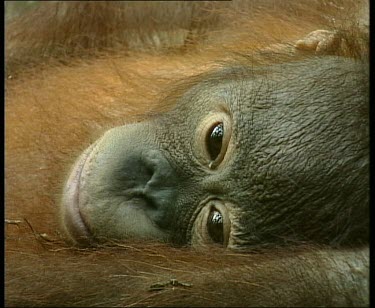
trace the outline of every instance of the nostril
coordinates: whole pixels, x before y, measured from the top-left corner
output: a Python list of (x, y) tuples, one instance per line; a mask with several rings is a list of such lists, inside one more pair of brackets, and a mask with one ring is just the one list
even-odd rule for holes
[(153, 165), (148, 164), (146, 159), (141, 155), (132, 155), (123, 158), (120, 166), (112, 170), (108, 175), (108, 182), (114, 183), (119, 190), (118, 191), (126, 192), (133, 191), (142, 191), (150, 180), (154, 177), (155, 169)]
[(156, 180), (154, 178), (158, 178), (160, 173), (160, 165), (163, 165), (163, 159), (160, 154), (160, 152), (154, 150), (150, 150), (146, 152), (142, 152), (141, 157), (142, 157), (141, 162), (144, 175), (147, 179), (146, 183), (145, 184), (147, 185)]
[(154, 167), (155, 166), (151, 166), (147, 164), (145, 166), (145, 174), (147, 179), (148, 177), (148, 181), (146, 182), (149, 182), (152, 178), (155, 172)]

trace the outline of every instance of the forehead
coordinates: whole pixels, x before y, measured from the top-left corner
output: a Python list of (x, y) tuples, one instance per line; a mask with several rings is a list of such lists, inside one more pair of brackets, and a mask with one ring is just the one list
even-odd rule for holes
[[(213, 73), (201, 76), (192, 82), (187, 81), (185, 91), (177, 98), (177, 110), (189, 109), (192, 106), (200, 112), (206, 109), (209, 109), (218, 104), (225, 104), (229, 107), (242, 107), (253, 104), (260, 100), (264, 101), (271, 93), (283, 91), (287, 88), (296, 88), (301, 85), (301, 79), (306, 82), (310, 79), (315, 79), (311, 74), (311, 68), (306, 71), (306, 64), (302, 63), (291, 63), (287, 64), (280, 64), (272, 66), (265, 66), (259, 67), (245, 66), (239, 67), (235, 66), (227, 67)], [(236, 106), (237, 101), (242, 101), (241, 106)], [(300, 80), (296, 84), (295, 80)]]
[(320, 58), (316, 57), (302, 61), (259, 67), (229, 67), (213, 73), (198, 77), (192, 81), (187, 81), (182, 89), (178, 90), (177, 95), (172, 97), (175, 102), (175, 108), (160, 117), (160, 127), (176, 126), (180, 128), (179, 133), (190, 132), (197, 124), (209, 114), (224, 110), (232, 116), (234, 125), (240, 122), (244, 125), (262, 124), (281, 125), (279, 117), (283, 115), (282, 120), (286, 120), (294, 114), (297, 105), (299, 112), (310, 114), (312, 109), (324, 110), (334, 103), (345, 102), (345, 106), (354, 104), (349, 100), (354, 97), (361, 98), (362, 87), (368, 84), (368, 77), (363, 67), (356, 62), (335, 57), (328, 57)]
[[(302, 97), (308, 101), (312, 101), (316, 97), (323, 99), (336, 94), (344, 92), (348, 94), (356, 92), (354, 87), (363, 76), (365, 82), (368, 77), (366, 68), (357, 61), (329, 56), (315, 57), (293, 62), (261, 66), (231, 66), (201, 77), (186, 87), (186, 91), (178, 98), (177, 109), (186, 109), (194, 105), (194, 109), (200, 112), (209, 109), (218, 104), (226, 104), (230, 108), (243, 108), (247, 106), (264, 108), (268, 101), (281, 101), (286, 102)], [(238, 101), (242, 102), (238, 106)]]

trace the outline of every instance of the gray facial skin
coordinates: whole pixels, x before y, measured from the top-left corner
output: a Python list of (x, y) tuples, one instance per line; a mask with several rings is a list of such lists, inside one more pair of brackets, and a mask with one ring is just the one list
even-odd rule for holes
[[(126, 125), (109, 130), (79, 158), (66, 184), (62, 205), (63, 226), (74, 242), (86, 244), (109, 239), (123, 240), (130, 238), (154, 239), (179, 244), (201, 245), (216, 243), (233, 248), (304, 241), (332, 245), (342, 245), (368, 242), (368, 144), (368, 77), (366, 68), (358, 61), (328, 56), (311, 58), (283, 64), (259, 67), (228, 67), (190, 81), (169, 98), (177, 102), (173, 110), (144, 122)], [(210, 137), (220, 122), (223, 126), (223, 134), (218, 143)], [(219, 154), (211, 155), (209, 150), (219, 143)]]

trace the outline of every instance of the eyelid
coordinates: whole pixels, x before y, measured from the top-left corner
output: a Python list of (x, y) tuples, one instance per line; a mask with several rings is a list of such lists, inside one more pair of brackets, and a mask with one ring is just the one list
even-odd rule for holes
[(226, 205), (222, 200), (216, 199), (211, 199), (201, 207), (196, 217), (192, 226), (191, 244), (196, 247), (204, 247), (208, 245), (218, 244), (213, 241), (208, 232), (207, 224), (211, 211), (215, 210), (221, 213), (223, 220), (223, 241), (222, 245), (224, 248), (228, 246), (230, 242), (231, 230), (231, 220), (229, 210)]

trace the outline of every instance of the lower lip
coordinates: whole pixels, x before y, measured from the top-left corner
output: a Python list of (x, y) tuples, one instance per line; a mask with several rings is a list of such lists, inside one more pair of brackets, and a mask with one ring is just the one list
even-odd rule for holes
[(68, 232), (75, 240), (81, 238), (81, 239), (90, 237), (90, 233), (86, 225), (79, 209), (81, 178), (85, 165), (97, 143), (95, 143), (85, 150), (76, 163), (72, 170), (64, 190), (64, 194), (62, 203), (64, 215), (63, 218), (64, 224)]

